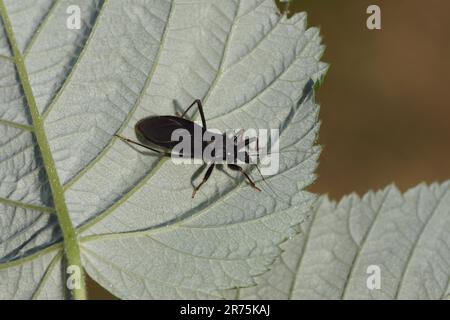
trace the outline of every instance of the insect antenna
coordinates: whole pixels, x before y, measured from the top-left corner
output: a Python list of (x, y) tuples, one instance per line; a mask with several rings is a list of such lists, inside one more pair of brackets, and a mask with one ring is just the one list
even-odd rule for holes
[[(255, 155), (256, 155), (257, 159), (255, 166), (259, 174), (264, 182), (267, 186), (272, 192), (275, 197), (280, 200), (280, 198), (274, 189), (265, 178), (262, 174), (262, 173), (257, 164), (260, 160), (259, 145), (259, 140), (257, 137), (256, 142), (256, 147), (257, 151)], [(249, 154), (250, 156), (250, 153)]]
[(162, 155), (169, 156), (170, 156), (170, 153), (162, 151), (156, 149), (143, 144), (127, 138), (122, 136), (118, 134), (114, 134), (114, 136), (127, 143), (129, 143), (134, 144), (147, 149), (155, 152)]
[[(249, 151), (249, 153), (248, 151), (249, 156), (256, 156), (257, 160), (255, 164), (254, 164), (259, 174), (264, 182), (271, 191), (275, 197), (279, 200), (283, 201), (282, 196), (281, 198), (279, 194), (268, 180), (266, 180), (260, 169), (257, 164), (258, 162), (259, 164), (260, 156), (258, 141), (257, 139), (257, 151), (253, 153)], [(287, 153), (300, 153), (300, 151), (298, 150), (281, 150), (277, 152), (271, 152), (266, 155), (268, 155), (272, 154)]]

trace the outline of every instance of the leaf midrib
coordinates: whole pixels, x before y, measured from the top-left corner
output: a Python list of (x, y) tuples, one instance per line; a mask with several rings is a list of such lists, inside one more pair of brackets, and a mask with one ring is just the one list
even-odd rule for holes
[(44, 129), (43, 119), (39, 113), (37, 106), (29, 80), (27, 71), (23, 57), (17, 45), (13, 29), (3, 0), (0, 0), (0, 15), (6, 32), (6, 36), (12, 52), (15, 66), (17, 71), (18, 79), (21, 85), (30, 114), (35, 135), (44, 166), (46, 172), (59, 225), (63, 235), (65, 256), (68, 265), (78, 266), (81, 275), (80, 288), (72, 290), (73, 299), (86, 299), (87, 296), (84, 278), (84, 273), (81, 262), (80, 250), (78, 245), (76, 233), (69, 216), (62, 187), (56, 169), (55, 164)]

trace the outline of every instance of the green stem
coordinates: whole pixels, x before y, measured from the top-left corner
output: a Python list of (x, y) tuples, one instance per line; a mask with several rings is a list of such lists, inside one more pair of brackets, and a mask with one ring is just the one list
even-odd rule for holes
[(11, 22), (9, 19), (3, 0), (0, 0), (0, 15), (6, 30), (6, 33), (13, 55), (18, 74), (30, 112), (36, 138), (40, 151), (51, 189), (56, 213), (63, 236), (64, 242), (64, 252), (68, 265), (73, 265), (78, 266), (81, 274), (80, 287), (71, 291), (73, 298), (77, 300), (87, 298), (84, 271), (81, 262), (80, 250), (78, 244), (77, 235), (70, 219), (65, 201), (63, 190), (57, 173), (55, 165), (44, 129), (44, 125), (38, 110), (27, 74), (26, 67), (20, 50), (18, 49)]

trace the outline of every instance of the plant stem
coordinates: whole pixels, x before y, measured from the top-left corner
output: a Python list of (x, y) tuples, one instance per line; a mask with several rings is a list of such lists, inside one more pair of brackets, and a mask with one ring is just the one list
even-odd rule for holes
[(20, 50), (18, 49), (11, 22), (9, 19), (3, 0), (0, 0), (0, 15), (6, 30), (6, 34), (12, 51), (17, 71), (31, 116), (35, 135), (40, 151), (52, 193), (53, 200), (58, 221), (63, 235), (64, 245), (64, 252), (68, 266), (78, 266), (80, 273), (80, 284), (79, 288), (71, 289), (72, 297), (77, 300), (86, 299), (87, 297), (84, 272), (81, 262), (80, 251), (75, 230), (70, 219), (67, 208), (62, 187), (57, 173), (55, 165), (44, 129), (44, 125), (38, 110), (36, 103), (28, 77), (26, 67)]

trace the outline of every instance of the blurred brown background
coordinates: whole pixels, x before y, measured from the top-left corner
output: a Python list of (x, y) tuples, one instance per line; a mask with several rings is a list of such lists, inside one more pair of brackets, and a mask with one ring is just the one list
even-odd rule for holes
[[(348, 0), (297, 0), (291, 5), (291, 9), (307, 11), (310, 26), (320, 26), (326, 48), (323, 60), (331, 65), (324, 83), (317, 93), (317, 100), (321, 107), (321, 126), (319, 143), (324, 146), (318, 170), (318, 180), (311, 190), (318, 193), (327, 193), (335, 199), (354, 191), (361, 195), (371, 189), (379, 189), (393, 182), (403, 191), (423, 182), (428, 183), (450, 179), (450, 22), (450, 1), (440, 0), (406, 0), (384, 1)], [(371, 3), (381, 7), (382, 30), (367, 30), (366, 25), (366, 9)]]
[[(403, 191), (423, 182), (428, 183), (450, 179), (450, 86), (450, 0), (406, 0), (384, 1), (349, 0), (294, 0), (290, 7), (291, 12), (307, 11), (309, 26), (320, 26), (326, 49), (323, 60), (331, 65), (324, 83), (317, 93), (317, 100), (321, 107), (321, 126), (319, 143), (324, 146), (318, 170), (319, 178), (310, 190), (319, 193), (327, 193), (335, 199), (354, 191), (361, 195), (372, 189), (379, 189), (393, 182)], [(381, 7), (382, 30), (367, 30), (366, 25), (366, 8), (373, 3)], [(94, 282), (89, 280), (89, 290), (91, 298), (98, 299), (114, 298)]]

